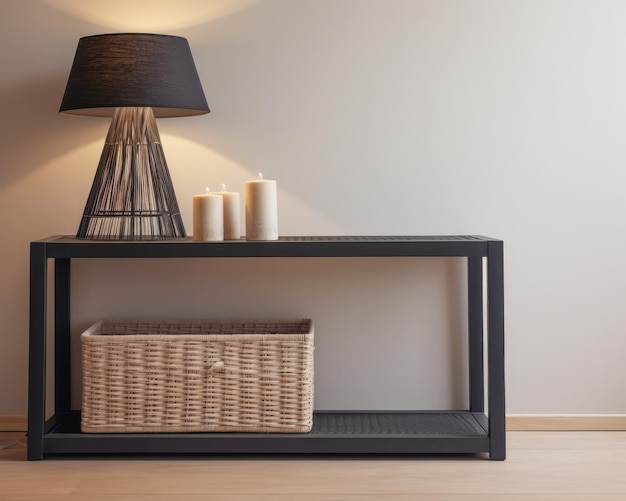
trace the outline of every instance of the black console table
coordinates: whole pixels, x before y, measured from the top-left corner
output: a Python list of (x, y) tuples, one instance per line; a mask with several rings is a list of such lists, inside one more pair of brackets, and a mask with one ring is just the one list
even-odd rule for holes
[[(226, 241), (222, 242), (193, 242), (189, 239), (156, 241), (121, 242), (80, 240), (66, 236), (55, 236), (31, 243), (30, 268), (30, 311), (28, 433), (28, 460), (43, 459), (47, 454), (122, 453), (202, 453), (206, 454), (245, 453), (327, 454), (356, 453), (372, 454), (465, 453), (488, 452), (491, 459), (505, 460), (503, 244), (500, 240), (478, 236), (355, 237), (285, 237), (273, 242)], [(252, 258), (293, 257), (400, 257), (466, 257), (468, 266), (469, 408), (455, 411), (315, 412), (313, 431), (305, 434), (181, 433), (82, 434), (80, 430), (80, 412), (70, 409), (70, 260), (78, 258), (205, 258), (228, 257)], [(54, 358), (55, 414), (45, 420), (46, 382), (47, 279), (49, 260), (54, 260)], [(483, 311), (483, 289), (487, 290), (486, 319)], [(486, 361), (483, 356), (485, 338), (487, 343)], [(483, 271), (486, 265), (486, 285)]]

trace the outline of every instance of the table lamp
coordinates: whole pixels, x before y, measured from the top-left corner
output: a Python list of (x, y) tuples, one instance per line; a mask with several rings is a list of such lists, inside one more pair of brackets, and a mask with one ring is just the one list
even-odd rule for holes
[(154, 240), (186, 237), (185, 231), (161, 143), (155, 117), (178, 117), (206, 114), (209, 110), (187, 40), (181, 37), (165, 35), (124, 33), (89, 36), (80, 38), (59, 112), (76, 115), (112, 117), (102, 154), (77, 234), (77, 238), (101, 240)]

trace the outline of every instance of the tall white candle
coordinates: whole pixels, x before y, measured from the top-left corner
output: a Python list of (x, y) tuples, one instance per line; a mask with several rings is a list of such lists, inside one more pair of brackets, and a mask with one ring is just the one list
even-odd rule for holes
[(238, 192), (226, 192), (226, 184), (222, 184), (222, 190), (218, 193), (223, 199), (224, 240), (236, 240), (240, 238), (241, 234), (240, 201), (240, 196)]
[(219, 241), (224, 239), (223, 202), (223, 198), (219, 195), (211, 194), (207, 186), (206, 193), (193, 196), (193, 241)]
[(259, 172), (259, 179), (245, 182), (246, 229), (246, 240), (278, 240), (277, 194), (276, 180), (264, 180)]

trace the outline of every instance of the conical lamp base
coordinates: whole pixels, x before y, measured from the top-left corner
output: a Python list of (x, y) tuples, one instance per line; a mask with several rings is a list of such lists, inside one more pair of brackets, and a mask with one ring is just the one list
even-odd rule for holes
[(101, 240), (151, 240), (181, 238), (186, 236), (152, 108), (118, 108), (114, 113), (92, 187), (77, 234), (77, 238)]

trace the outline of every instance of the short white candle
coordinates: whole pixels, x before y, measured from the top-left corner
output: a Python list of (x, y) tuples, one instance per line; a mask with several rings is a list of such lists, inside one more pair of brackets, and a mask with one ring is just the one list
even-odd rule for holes
[(278, 240), (277, 194), (276, 180), (264, 180), (259, 172), (259, 179), (245, 182), (246, 229), (246, 240)]
[(223, 202), (222, 196), (210, 193), (207, 186), (206, 193), (193, 196), (193, 241), (219, 241), (224, 239)]
[(226, 191), (226, 185), (222, 183), (222, 190), (217, 194), (223, 197), (223, 209), (224, 231), (224, 240), (236, 240), (240, 238), (241, 234), (240, 201), (240, 196), (238, 192), (230, 192)]

